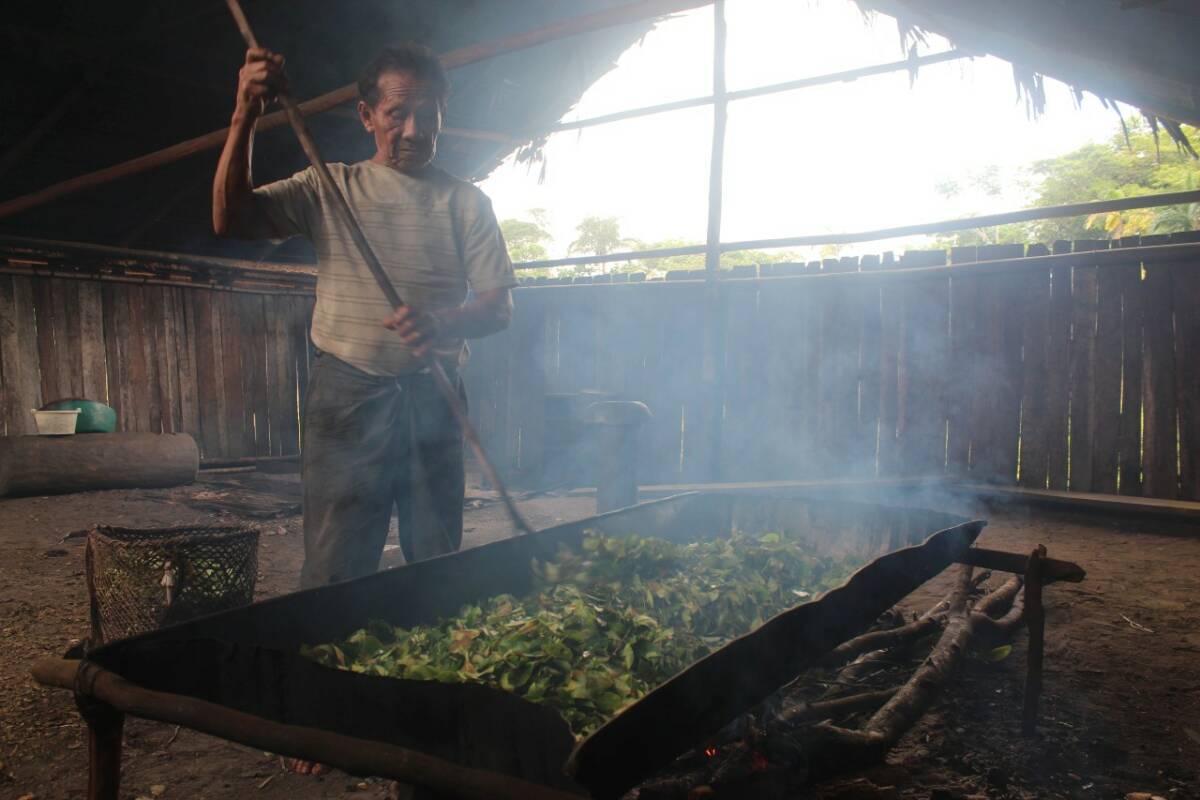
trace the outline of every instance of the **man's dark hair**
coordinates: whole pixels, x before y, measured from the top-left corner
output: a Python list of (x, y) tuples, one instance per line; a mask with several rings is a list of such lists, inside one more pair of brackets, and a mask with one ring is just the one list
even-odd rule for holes
[(359, 97), (370, 106), (374, 106), (379, 99), (378, 78), (386, 72), (409, 72), (418, 79), (429, 83), (444, 108), (450, 91), (449, 79), (438, 57), (429, 47), (413, 42), (406, 42), (384, 48), (364, 69), (358, 81)]

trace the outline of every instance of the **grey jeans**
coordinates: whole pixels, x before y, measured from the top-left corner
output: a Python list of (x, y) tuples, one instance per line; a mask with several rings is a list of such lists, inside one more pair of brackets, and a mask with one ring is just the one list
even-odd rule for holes
[[(324, 352), (315, 361), (307, 388), (302, 447), (302, 462), (305, 559), (301, 574), (302, 589), (359, 577), (377, 571), (394, 506), (398, 513), (399, 542), (408, 563), (454, 551), (461, 545), (465, 486), (462, 432), (429, 373), (420, 373), (397, 378), (372, 376)], [(461, 380), (452, 374), (465, 407), (466, 402)]]

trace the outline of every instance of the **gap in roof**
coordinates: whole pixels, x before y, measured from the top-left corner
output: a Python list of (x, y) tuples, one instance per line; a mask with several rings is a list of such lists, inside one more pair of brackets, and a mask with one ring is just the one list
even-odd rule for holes
[[(1035, 122), (1017, 98), (1009, 63), (982, 58), (923, 67), (911, 88), (907, 71), (731, 102), (725, 153), (722, 239), (728, 241), (874, 229), (1006, 210), (1027, 204), (1024, 167), (1092, 141), (1107, 140), (1117, 127), (1116, 114), (1089, 95), (1079, 109), (1067, 86), (1047, 79), (1047, 113)], [(618, 217), (622, 237), (647, 245), (704, 239), (711, 128), (708, 106), (554, 134), (546, 145), (545, 181), (539, 184), (539, 169), (507, 161), (483, 183), (500, 218), (529, 219), (529, 209), (544, 209), (553, 241), (545, 243), (550, 257), (566, 256), (579, 222), (587, 216)], [(727, 87), (736, 90), (904, 59), (894, 19), (878, 15), (870, 25), (851, 0), (738, 0), (727, 3)], [(667, 20), (621, 56), (617, 67), (590, 87), (566, 121), (712, 93), (712, 7), (702, 7)], [(947, 198), (938, 185), (990, 171), (1000, 187), (995, 193), (964, 192)], [(921, 55), (951, 49), (945, 39), (930, 37)], [(883, 243), (846, 247), (845, 253), (879, 252)]]

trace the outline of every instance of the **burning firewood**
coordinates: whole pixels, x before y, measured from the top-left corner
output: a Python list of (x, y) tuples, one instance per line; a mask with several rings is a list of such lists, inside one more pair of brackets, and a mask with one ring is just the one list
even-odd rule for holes
[[(831, 688), (822, 698), (803, 699), (804, 693), (825, 682), (817, 671), (801, 676), (755, 713), (736, 720), (709, 743), (679, 759), (671, 772), (637, 789), (636, 800), (689, 800), (694, 797), (772, 796), (771, 791), (798, 785), (824, 774), (874, 762), (921, 716), (960, 658), (977, 640), (995, 644), (1007, 638), (1022, 625), (1021, 578), (1014, 576), (972, 605), (970, 598), (991, 573), (973, 576), (965, 569), (952, 593), (911, 622), (895, 626), (895, 615), (890, 615), (876, 628), (837, 647), (824, 662), (825, 669), (835, 669)], [(940, 631), (942, 635), (914, 674), (904, 684), (861, 690), (871, 679), (894, 680), (917, 642)], [(872, 714), (862, 727), (846, 727), (846, 722), (865, 714)], [(751, 782), (757, 787), (751, 794), (748, 787)], [(844, 663), (858, 653), (857, 661)]]
[(964, 567), (957, 586), (951, 598), (944, 630), (933, 650), (907, 682), (859, 729), (847, 729), (825, 722), (815, 725), (814, 743), (819, 749), (836, 752), (841, 764), (877, 761), (909, 730), (930, 706), (972, 644), (981, 634), (1015, 630), (1021, 620), (1020, 611), (1005, 617), (1003, 622), (993, 620), (990, 614), (999, 613), (1012, 606), (1021, 585), (1021, 578), (1014, 576), (974, 606), (970, 603), (971, 587), (970, 568)]

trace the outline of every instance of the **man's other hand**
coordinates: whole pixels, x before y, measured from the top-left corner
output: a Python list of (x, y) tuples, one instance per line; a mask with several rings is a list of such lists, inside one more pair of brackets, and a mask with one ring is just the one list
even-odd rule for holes
[(415, 356), (419, 359), (424, 359), (438, 333), (438, 322), (432, 315), (405, 305), (396, 309), (391, 317), (383, 321), (384, 327), (396, 332), (406, 346), (412, 348)]
[(267, 105), (276, 97), (279, 92), (287, 90), (288, 85), (283, 56), (263, 48), (252, 48), (247, 50), (244, 65), (240, 68), (237, 96), (237, 111), (252, 117), (256, 117), (263, 113)]

